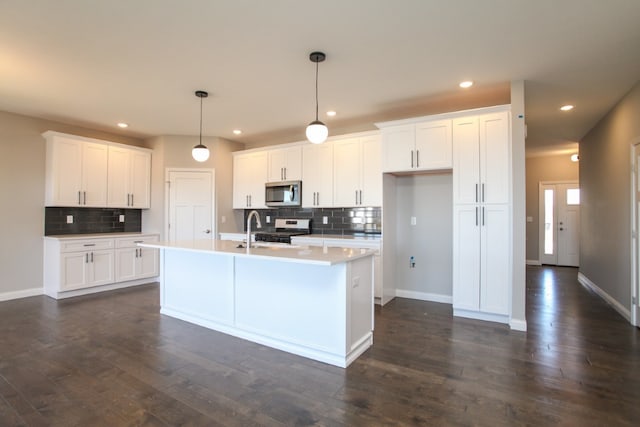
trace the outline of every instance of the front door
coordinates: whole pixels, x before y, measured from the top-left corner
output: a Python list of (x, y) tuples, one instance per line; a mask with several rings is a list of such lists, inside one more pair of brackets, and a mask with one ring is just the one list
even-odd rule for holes
[(541, 220), (540, 229), (540, 260), (542, 264), (579, 267), (580, 196), (579, 183), (573, 182), (569, 183), (540, 183), (540, 216)]
[(215, 239), (214, 202), (214, 172), (210, 170), (168, 170), (167, 175), (169, 188), (168, 195), (168, 210), (169, 214), (167, 227), (170, 241), (210, 239)]

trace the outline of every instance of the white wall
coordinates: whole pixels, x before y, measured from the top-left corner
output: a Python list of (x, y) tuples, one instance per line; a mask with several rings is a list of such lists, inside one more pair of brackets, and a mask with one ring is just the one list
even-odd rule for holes
[[(396, 295), (451, 303), (452, 291), (452, 242), (453, 228), (452, 173), (440, 174), (401, 176), (396, 178), (396, 202), (395, 206), (397, 247), (395, 257), (396, 283)], [(409, 268), (410, 256), (414, 256), (415, 268)], [(416, 217), (416, 225), (411, 225), (411, 217)], [(394, 209), (394, 206), (385, 206), (385, 209)]]

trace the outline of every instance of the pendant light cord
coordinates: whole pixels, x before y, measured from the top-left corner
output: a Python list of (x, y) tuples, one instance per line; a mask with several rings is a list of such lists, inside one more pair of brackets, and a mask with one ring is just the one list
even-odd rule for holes
[(316, 121), (318, 121), (318, 68), (319, 64), (320, 63), (316, 62), (316, 79), (315, 83), (316, 99)]
[(199, 136), (200, 145), (202, 145), (202, 121), (203, 113), (202, 115), (203, 106), (202, 102), (203, 102), (202, 96), (200, 97), (201, 101), (200, 116), (200, 138)]

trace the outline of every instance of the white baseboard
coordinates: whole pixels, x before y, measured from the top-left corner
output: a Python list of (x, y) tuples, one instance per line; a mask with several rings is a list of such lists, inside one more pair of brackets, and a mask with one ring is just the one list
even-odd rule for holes
[(408, 290), (396, 289), (396, 295), (397, 297), (413, 299), (434, 302), (452, 304), (452, 296), (448, 295), (421, 292)]
[(477, 320), (507, 324), (511, 324), (510, 323), (508, 316), (481, 312), (463, 309), (454, 308), (453, 313), (454, 317), (462, 317)]
[(525, 332), (527, 331), (527, 325), (526, 320), (519, 319), (515, 319), (511, 318), (509, 322), (509, 325), (512, 330), (520, 331)]
[(603, 290), (594, 283), (580, 272), (578, 274), (578, 279), (579, 283), (593, 291), (602, 298), (610, 305), (621, 315), (628, 321), (631, 322), (631, 314), (629, 309), (625, 307)]
[(539, 266), (541, 266), (542, 265), (540, 261), (538, 260), (526, 260), (526, 265)]
[(33, 288), (24, 290), (0, 293), (0, 301), (5, 301), (17, 299), (34, 296), (43, 295), (43, 288)]

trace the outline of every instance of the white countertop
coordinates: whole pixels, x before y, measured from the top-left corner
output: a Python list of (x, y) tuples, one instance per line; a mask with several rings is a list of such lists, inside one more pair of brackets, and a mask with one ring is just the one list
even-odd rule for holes
[(343, 240), (374, 241), (382, 241), (381, 235), (351, 235), (329, 234), (310, 234), (306, 235), (294, 236), (301, 238), (326, 239), (339, 239)]
[(112, 238), (129, 237), (152, 235), (159, 235), (159, 233), (155, 233), (151, 232), (148, 233), (144, 232), (116, 232), (112, 233), (103, 233), (81, 234), (54, 235), (43, 236), (45, 239), (68, 240), (86, 239), (101, 238)]
[(145, 243), (138, 244), (139, 246), (153, 248), (189, 251), (204, 253), (212, 253), (223, 255), (254, 258), (259, 259), (269, 259), (277, 261), (322, 265), (333, 265), (350, 261), (360, 258), (374, 255), (375, 251), (370, 249), (303, 246), (258, 243), (252, 245), (252, 249), (238, 248), (238, 242), (226, 240), (193, 240), (189, 241)]

